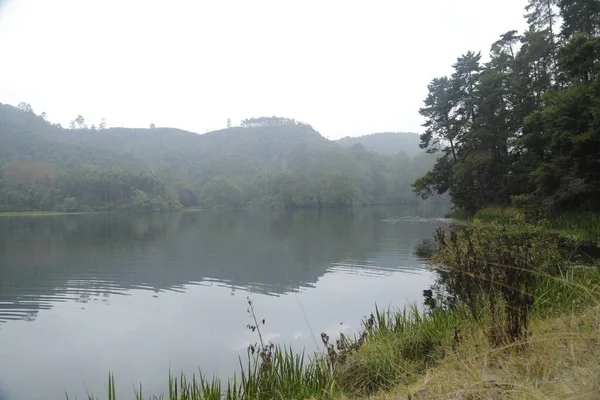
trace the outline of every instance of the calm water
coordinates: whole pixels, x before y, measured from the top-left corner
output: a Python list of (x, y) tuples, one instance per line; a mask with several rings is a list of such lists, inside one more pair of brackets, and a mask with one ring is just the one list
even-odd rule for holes
[(237, 212), (197, 212), (141, 216), (81, 215), (75, 216), (0, 218), (0, 393), (9, 399), (64, 399), (64, 392), (84, 398), (86, 390), (102, 397), (106, 394), (105, 384), (109, 369), (115, 373), (118, 391), (130, 398), (133, 384), (142, 382), (148, 393), (165, 389), (169, 370), (193, 373), (200, 368), (209, 375), (230, 376), (238, 367), (238, 356), (257, 338), (244, 328), (249, 322), (245, 298), (251, 295), (259, 318), (266, 318), (265, 337), (276, 343), (290, 343), (296, 348), (316, 349), (322, 331), (334, 336), (341, 331), (355, 332), (362, 318), (377, 305), (401, 306), (408, 301), (421, 301), (423, 292), (433, 279), (413, 253), (417, 243), (431, 237), (446, 209), (424, 205), (416, 208), (375, 208), (346, 212), (336, 210), (265, 213)]

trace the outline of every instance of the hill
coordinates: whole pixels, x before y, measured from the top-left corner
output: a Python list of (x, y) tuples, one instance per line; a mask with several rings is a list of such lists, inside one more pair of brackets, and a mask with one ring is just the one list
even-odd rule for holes
[(56, 168), (69, 170), (77, 168), (84, 164), (89, 167), (102, 168), (118, 165), (129, 170), (142, 171), (147, 167), (141, 160), (133, 159), (126, 153), (117, 148), (106, 149), (81, 146), (79, 142), (65, 133), (69, 131), (50, 124), (40, 117), (21, 111), (14, 107), (0, 104), (0, 166), (16, 161), (46, 163)]
[(201, 134), (170, 128), (133, 129), (129, 128), (89, 129), (81, 122), (70, 130), (51, 124), (28, 108), (0, 105), (0, 210), (8, 211), (49, 210), (95, 210), (118, 209), (166, 210), (187, 206), (213, 206), (236, 207), (252, 205), (275, 207), (303, 207), (348, 206), (354, 204), (384, 204), (417, 201), (410, 187), (411, 182), (433, 165), (435, 158), (423, 153), (410, 157), (403, 153), (384, 155), (369, 151), (366, 147), (349, 147), (326, 139), (307, 124), (284, 118), (262, 117), (243, 121), (242, 126)]
[(357, 144), (362, 145), (368, 151), (372, 151), (384, 155), (395, 155), (399, 153), (405, 153), (408, 157), (413, 157), (423, 152), (419, 147), (420, 141), (419, 135), (414, 133), (392, 132), (384, 132), (382, 133), (376, 133), (365, 135), (358, 137), (346, 137), (338, 140), (337, 143), (345, 147), (351, 147)]

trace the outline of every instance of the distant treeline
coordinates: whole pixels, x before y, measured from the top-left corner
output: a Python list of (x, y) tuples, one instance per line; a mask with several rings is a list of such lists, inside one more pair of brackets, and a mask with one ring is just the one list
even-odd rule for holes
[(105, 128), (105, 123), (88, 128), (80, 115), (69, 129), (49, 123), (44, 112), (37, 116), (29, 104), (22, 104), (17, 108), (4, 104), (0, 108), (0, 211), (60, 210), (65, 211), (124, 209), (128, 210), (161, 211), (190, 207), (243, 207), (252, 205), (264, 207), (345, 207), (357, 205), (413, 203), (419, 201), (409, 185), (434, 165), (435, 157), (422, 152), (411, 158), (405, 153), (414, 154), (414, 143), (407, 141), (407, 151), (386, 156), (368, 151), (358, 142), (349, 147), (325, 139), (309, 125), (292, 119), (273, 117), (252, 118), (242, 122), (242, 127), (235, 127), (200, 135), (175, 129), (152, 127), (148, 129)]

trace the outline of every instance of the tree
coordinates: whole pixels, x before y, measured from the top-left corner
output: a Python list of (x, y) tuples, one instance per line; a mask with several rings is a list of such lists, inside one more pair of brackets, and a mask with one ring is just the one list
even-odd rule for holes
[(544, 98), (546, 106), (527, 117), (525, 121), (527, 130), (539, 140), (529, 144), (531, 148), (535, 146), (544, 150), (539, 153), (538, 161), (531, 175), (535, 185), (535, 192), (547, 207), (554, 209), (572, 209), (584, 204), (589, 209), (600, 209), (600, 164), (600, 78), (596, 65), (600, 55), (600, 39), (587, 40), (583, 35), (579, 35), (560, 49), (562, 69), (572, 82), (570, 86), (559, 91), (548, 93)]
[(78, 115), (75, 119), (71, 121), (70, 125), (70, 129), (87, 129), (87, 126), (84, 119), (81, 115)]
[(227, 118), (227, 127), (228, 129), (232, 127), (232, 122), (230, 118)]
[(17, 105), (17, 108), (25, 112), (29, 113), (33, 113), (33, 110), (30, 104), (29, 103), (21, 102)]
[(434, 79), (428, 86), (429, 93), (424, 102), (426, 106), (419, 110), (420, 114), (426, 118), (426, 122), (423, 125), (426, 129), (424, 134), (421, 135), (421, 142), (420, 147), (427, 150), (430, 154), (439, 151), (444, 151), (445, 155), (451, 155), (453, 161), (456, 162), (457, 154), (456, 141), (458, 132), (456, 128), (456, 122), (453, 115), (454, 104), (456, 100), (456, 95), (453, 90), (453, 83), (446, 77)]
[(78, 210), (79, 209), (79, 205), (77, 199), (73, 197), (69, 197), (64, 199), (62, 207), (62, 211), (67, 212), (74, 212)]
[(546, 32), (548, 33), (550, 45), (553, 53), (555, 52), (555, 28), (557, 24), (558, 15), (556, 9), (559, 0), (528, 0), (528, 4), (525, 8), (527, 21), (532, 30)]
[(150, 125), (150, 129), (155, 129), (156, 128), (154, 123), (151, 123)]
[(274, 126), (297, 125), (301, 124), (293, 119), (273, 116), (271, 117), (266, 117), (252, 118), (246, 119), (241, 122), (241, 127), (257, 127)]
[(569, 40), (580, 34), (589, 39), (597, 37), (600, 33), (600, 2), (597, 0), (558, 0), (558, 4), (560, 9), (560, 14), (563, 21), (561, 33), (564, 39)]
[(242, 204), (242, 192), (238, 185), (225, 175), (219, 175), (206, 184), (203, 189), (203, 197), (205, 203), (212, 206), (233, 207), (240, 207)]
[[(600, 210), (600, 117), (600, 6), (598, 0), (530, 0), (526, 10), (530, 29), (520, 36), (516, 31), (507, 31), (491, 46), (490, 61), (483, 66), (479, 64), (480, 54), (468, 53), (457, 60), (452, 77), (435, 79), (429, 87), (429, 94), (421, 111), (426, 120), (421, 146), (431, 152), (442, 152), (433, 168), (413, 184), (414, 190), (423, 197), (447, 191), (457, 207), (471, 214), (488, 205), (507, 205), (510, 199), (534, 199), (543, 210)], [(563, 18), (560, 43), (555, 40), (557, 14)]]
[(336, 174), (329, 179), (327, 190), (328, 195), (325, 202), (337, 207), (349, 207), (353, 205), (358, 194), (358, 189), (354, 187), (348, 178), (343, 176), (340, 174)]
[(421, 142), (420, 147), (426, 149), (430, 153), (442, 152), (432, 170), (413, 183), (413, 189), (423, 198), (427, 198), (435, 194), (442, 194), (453, 188), (453, 171), (454, 167), (464, 155), (467, 135), (474, 125), (477, 115), (477, 93), (481, 68), (479, 61), (482, 55), (470, 52), (458, 58), (457, 62), (453, 65), (454, 71), (451, 78), (445, 77), (434, 79), (428, 86), (429, 92), (424, 102), (426, 107), (421, 108), (420, 113), (427, 119), (423, 126), (427, 129), (421, 136)]
[(572, 83), (581, 82), (585, 83), (590, 82), (599, 71), (600, 59), (600, 38), (589, 39), (582, 34), (578, 34), (569, 42), (559, 50), (559, 54), (561, 66), (566, 76)]
[(477, 93), (479, 81), (479, 77), (482, 70), (480, 63), (481, 56), (480, 52), (476, 54), (470, 51), (457, 59), (457, 62), (453, 65), (454, 71), (452, 75), (451, 80), (453, 86), (452, 90), (455, 97), (454, 112), (455, 128), (459, 137), (471, 128), (477, 116), (477, 106), (478, 102)]
[(106, 119), (104, 118), (102, 118), (98, 126), (98, 130), (102, 130), (106, 129)]

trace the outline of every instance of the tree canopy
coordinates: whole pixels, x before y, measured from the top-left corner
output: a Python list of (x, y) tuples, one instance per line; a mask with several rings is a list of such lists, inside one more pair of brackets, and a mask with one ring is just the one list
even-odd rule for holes
[[(421, 147), (440, 156), (433, 168), (413, 183), (414, 190), (423, 197), (449, 192), (456, 207), (469, 213), (490, 205), (504, 206), (525, 201), (547, 211), (586, 210), (600, 211), (600, 3), (596, 0), (530, 0), (525, 13), (530, 28), (521, 34), (513, 30), (506, 32), (491, 46), (488, 62), (482, 62), (480, 55), (470, 52), (458, 58), (451, 75), (432, 79), (421, 113), (426, 118), (425, 131), (421, 136)], [(558, 17), (563, 21), (559, 28)]]

